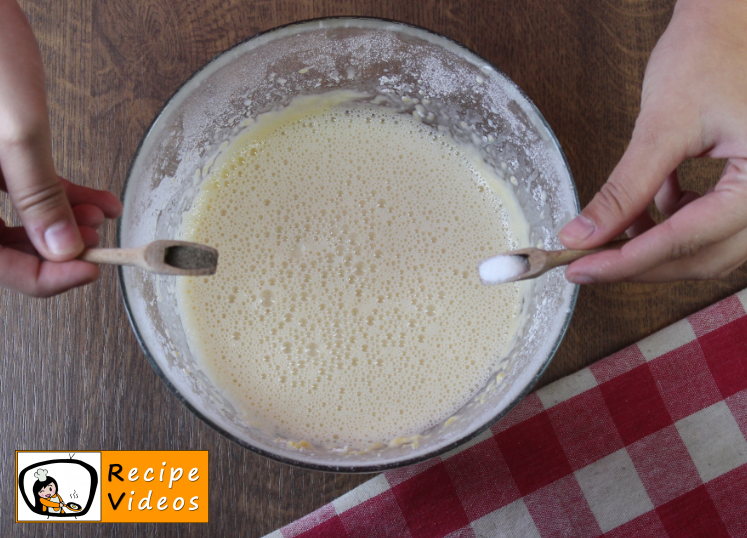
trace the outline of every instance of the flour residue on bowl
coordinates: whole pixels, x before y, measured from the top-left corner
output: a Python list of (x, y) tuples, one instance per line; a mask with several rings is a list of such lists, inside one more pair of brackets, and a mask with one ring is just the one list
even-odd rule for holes
[(216, 385), (236, 407), (274, 427), (277, 435), (322, 446), (361, 448), (419, 434), (452, 416), (486, 383), (516, 333), (521, 294), (518, 283), (485, 288), (478, 279), (477, 263), (488, 255), (517, 248), (526, 238), (526, 225), (509, 190), (470, 150), (457, 145), (446, 135), (410, 116), (350, 101), (351, 95), (338, 93), (298, 99), (284, 111), (265, 114), (230, 145), (214, 164), (183, 224), (182, 239), (209, 244), (220, 251), (220, 264), (215, 277), (181, 279), (177, 292), (182, 319), (194, 353)]

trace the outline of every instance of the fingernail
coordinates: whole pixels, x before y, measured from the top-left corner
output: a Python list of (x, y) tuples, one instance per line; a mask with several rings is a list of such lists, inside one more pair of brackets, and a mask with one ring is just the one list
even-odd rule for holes
[(594, 284), (595, 280), (591, 277), (587, 275), (579, 274), (575, 274), (571, 275), (566, 275), (567, 280), (572, 283), (582, 285)]
[(595, 224), (587, 218), (581, 215), (579, 215), (566, 225), (561, 231), (559, 235), (561, 238), (576, 241), (581, 241), (591, 236), (595, 229)]
[(45, 231), (44, 236), (45, 243), (52, 254), (57, 255), (63, 255), (75, 252), (81, 248), (81, 241), (77, 232), (69, 221), (63, 221), (52, 225)]

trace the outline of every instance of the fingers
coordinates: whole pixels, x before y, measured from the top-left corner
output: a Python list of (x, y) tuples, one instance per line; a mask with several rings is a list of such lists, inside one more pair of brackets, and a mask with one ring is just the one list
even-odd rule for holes
[(603, 187), (578, 216), (564, 227), (559, 234), (560, 241), (568, 248), (581, 249), (592, 248), (608, 242), (628, 228), (644, 211), (664, 182), (666, 178), (687, 155), (687, 145), (675, 135), (668, 135), (672, 130), (662, 130), (642, 113), (636, 126), (629, 147)]
[[(656, 205), (660, 212), (666, 216), (672, 215), (691, 202), (700, 197), (699, 194), (693, 191), (682, 191), (680, 187), (676, 169), (666, 177), (666, 179), (654, 198)], [(645, 211), (637, 217), (626, 231), (626, 235), (630, 238), (636, 237), (644, 233), (656, 225), (654, 219), (649, 215), (648, 211)]]
[[(99, 237), (97, 230), (104, 221), (104, 216), (99, 208), (90, 206), (75, 206), (73, 210), (80, 233), (86, 248), (91, 248), (98, 245), (99, 241)], [(0, 245), (8, 246), (12, 244), (26, 243), (31, 244), (28, 234), (22, 226), (16, 227), (7, 227), (4, 222), (0, 218)]]
[(670, 216), (689, 203), (700, 197), (699, 194), (693, 191), (682, 191), (678, 181), (676, 170), (668, 176), (660, 189), (655, 196), (654, 200), (659, 211), (666, 216)]
[(102, 212), (105, 218), (116, 218), (120, 216), (122, 212), (122, 204), (118, 198), (108, 191), (94, 189), (77, 185), (63, 178), (60, 178), (68, 199), (72, 206), (83, 205), (90, 205), (99, 208)]
[(81, 205), (77, 205), (72, 208), (76, 223), (80, 226), (86, 226), (97, 230), (105, 221), (105, 214), (98, 206), (83, 204)]
[(0, 145), (0, 160), (11, 200), (35, 247), (45, 258), (61, 261), (76, 257), (83, 250), (83, 242), (78, 232), (73, 213), (61, 183), (53, 168), (46, 133), (36, 140), (29, 141), (29, 145)]
[[(114, 218), (120, 216), (122, 209), (121, 203), (116, 197), (110, 193), (75, 185), (63, 178), (59, 178), (63, 192), (63, 196), (69, 196), (69, 203), (75, 204), (71, 211), (77, 234), (80, 239), (82, 247), (89, 248), (96, 247), (100, 241), (96, 231), (104, 222), (106, 218)], [(25, 252), (40, 252), (33, 238), (34, 233), (30, 234), (22, 228), (11, 228), (5, 233), (10, 234), (1, 244), (9, 245), (14, 244), (31, 243), (32, 247), (25, 245), (17, 248)]]
[(630, 238), (635, 237), (644, 233), (656, 225), (654, 219), (649, 215), (648, 211), (644, 211), (641, 215), (638, 216), (626, 231), (626, 235)]
[[(0, 235), (0, 245), (17, 250), (38, 256), (38, 253), (30, 241), (24, 227), (7, 227)], [(79, 227), (79, 232), (86, 248), (93, 248), (98, 246), (100, 242), (100, 237), (95, 229), (87, 227)]]
[(99, 234), (97, 232), (94, 228), (84, 226), (80, 226), (79, 229), (82, 239), (86, 248), (93, 248), (99, 246), (100, 240)]
[(630, 281), (641, 282), (665, 282), (677, 280), (704, 280), (724, 278), (747, 261), (747, 229), (721, 242), (704, 247), (695, 255), (665, 264), (631, 278)]
[[(119, 199), (111, 193), (107, 191), (99, 190), (77, 185), (64, 178), (60, 177), (62, 185), (69, 202), (75, 211), (76, 205), (89, 205), (94, 206), (100, 209), (105, 218), (116, 218), (121, 215), (123, 207)], [(0, 190), (7, 191), (2, 171), (0, 169)]]
[(27, 295), (37, 297), (48, 297), (94, 281), (99, 277), (100, 273), (97, 265), (77, 260), (61, 263), (40, 260), (37, 256), (0, 246), (0, 286)]
[(673, 268), (676, 264), (658, 273), (651, 273), (655, 268), (677, 262), (684, 272), (682, 278), (691, 278), (694, 270), (693, 262), (684, 260), (697, 257), (702, 249), (725, 241), (742, 233), (747, 226), (747, 211), (743, 210), (747, 203), (747, 161), (731, 160), (732, 166), (712, 192), (694, 200), (678, 211), (666, 221), (632, 240), (619, 250), (600, 253), (580, 260), (569, 266), (566, 272), (567, 279), (577, 283), (612, 282), (631, 279), (649, 272), (649, 278), (664, 278), (665, 273), (674, 278)]
[[(21, 227), (8, 227), (0, 218), (0, 286), (15, 291), (31, 296), (40, 297), (48, 297), (94, 281), (99, 277), (100, 272), (97, 265), (76, 260), (62, 263), (49, 262), (41, 260), (33, 246), (29, 241), (25, 229)], [(98, 244), (98, 234), (93, 228), (81, 227), (80, 232), (86, 246), (90, 248)]]

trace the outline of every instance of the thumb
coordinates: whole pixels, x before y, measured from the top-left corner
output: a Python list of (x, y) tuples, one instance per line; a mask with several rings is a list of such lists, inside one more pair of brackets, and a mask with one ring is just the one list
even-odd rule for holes
[(0, 123), (0, 169), (6, 188), (32, 243), (40, 255), (52, 261), (66, 261), (78, 255), (84, 247), (68, 201), (59, 178), (55, 172), (52, 158), (50, 129), (46, 103), (43, 67), (38, 47), (27, 19), (16, 2), (0, 2)]
[(667, 177), (686, 157), (686, 142), (676, 130), (659, 131), (659, 125), (639, 117), (630, 144), (605, 184), (578, 216), (566, 225), (558, 235), (560, 241), (568, 248), (584, 249), (597, 247), (613, 239), (623, 232), (644, 212)]
[(66, 261), (74, 258), (82, 252), (84, 245), (70, 205), (61, 182), (53, 167), (49, 138), (43, 135), (36, 137), (32, 137), (24, 143), (5, 145), (0, 150), (0, 163), (6, 187), (15, 208), (32, 243), (41, 256), (52, 261)]

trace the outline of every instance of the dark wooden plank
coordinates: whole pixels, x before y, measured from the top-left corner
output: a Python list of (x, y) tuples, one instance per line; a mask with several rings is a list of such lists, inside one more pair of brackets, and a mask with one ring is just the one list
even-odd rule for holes
[[(433, 29), (467, 45), (513, 77), (542, 110), (564, 147), (585, 204), (599, 188), (625, 148), (638, 110), (640, 87), (648, 54), (669, 20), (673, 0), (581, 0), (423, 1), (326, 0), (319, 2), (284, 0), (220, 0), (159, 2), (155, 0), (90, 0), (51, 2), (24, 0), (22, 4), (39, 39), (46, 67), (56, 166), (61, 174), (83, 184), (120, 192), (129, 163), (145, 130), (168, 97), (195, 70), (219, 52), (260, 31), (301, 19), (335, 15), (365, 15), (396, 19)], [(46, 301), (27, 299), (0, 290), (0, 410), (1, 465), (0, 536), (185, 536), (226, 535), (261, 536), (332, 500), (369, 477), (313, 473), (274, 463), (231, 444), (194, 417), (168, 392), (144, 359), (127, 322), (114, 272), (106, 268), (100, 282)], [(210, 449), (211, 525), (15, 525), (12, 490), (15, 449)], [(624, 284), (583, 288), (568, 335), (541, 383), (567, 375), (747, 285), (747, 270), (741, 269), (723, 282), (652, 285)], [(685, 164), (680, 172), (688, 188), (704, 190), (717, 178), (721, 163), (705, 161)], [(0, 215), (13, 217), (6, 199), (1, 198)], [(113, 227), (103, 237), (105, 245), (113, 243)]]

